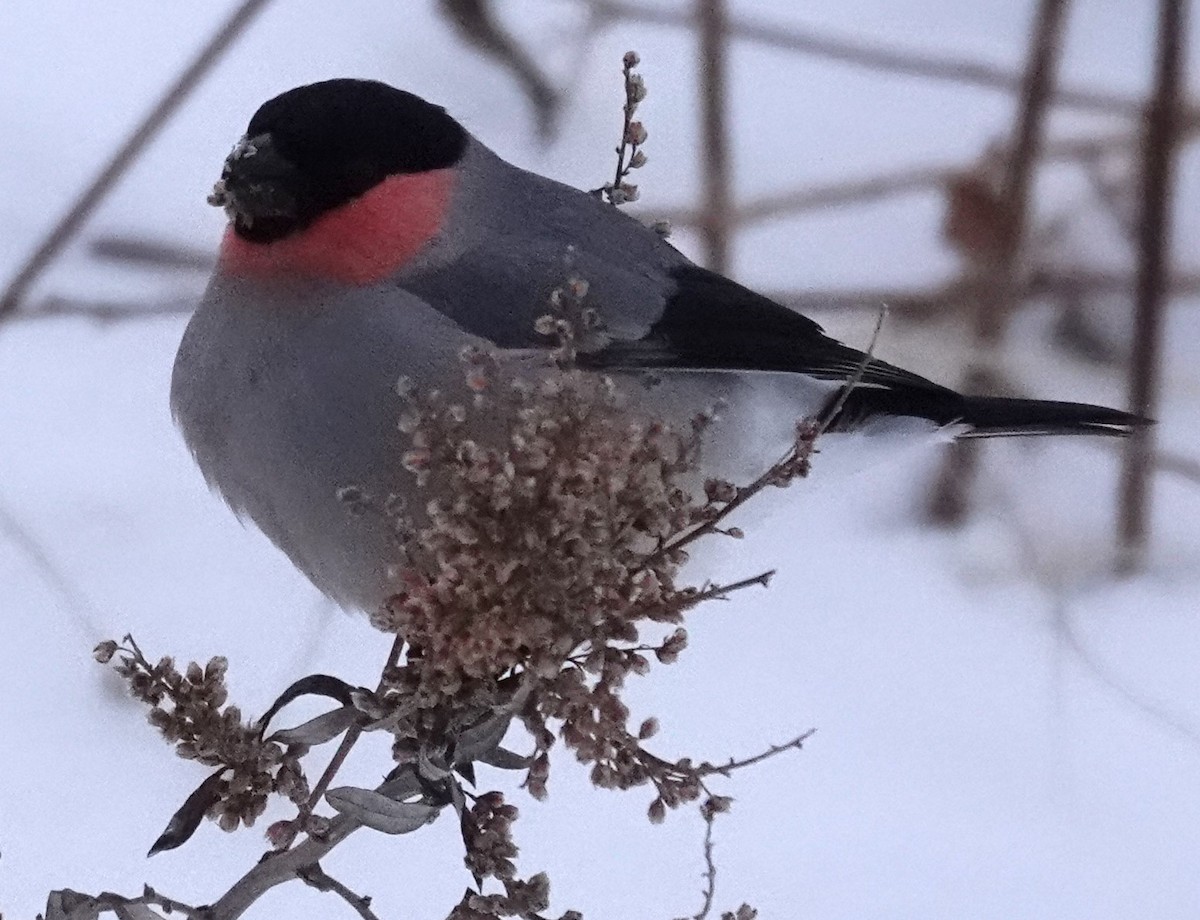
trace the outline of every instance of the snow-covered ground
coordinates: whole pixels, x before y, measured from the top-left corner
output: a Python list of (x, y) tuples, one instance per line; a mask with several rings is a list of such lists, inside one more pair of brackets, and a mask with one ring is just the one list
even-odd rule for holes
[[(726, 785), (737, 805), (717, 826), (718, 906), (750, 901), (768, 918), (1194, 918), (1200, 902), (1200, 489), (1164, 476), (1155, 485), (1155, 542), (1147, 573), (1121, 582), (1108, 576), (1117, 462), (1108, 445), (1075, 441), (995, 446), (975, 525), (953, 535), (921, 528), (916, 511), (938, 456), (917, 450), (851, 479), (817, 479), (755, 514), (749, 536), (702, 574), (781, 570), (768, 595), (745, 594), (699, 615), (684, 660), (635, 689), (637, 710), (661, 717), (663, 750), (716, 759), (754, 751), (816, 726), (805, 752), (776, 759)], [(185, 848), (145, 861), (142, 855), (201, 771), (171, 755), (89, 652), (97, 639), (132, 631), (150, 654), (229, 655), (235, 696), (252, 713), (299, 673), (325, 671), (368, 682), (387, 644), (361, 620), (330, 611), (270, 545), (208, 494), (170, 421), (165, 394), (183, 317), (107, 326), (60, 319), (0, 326), (0, 514), (17, 518), (70, 584), (55, 583), (0, 515), (0, 912), (31, 918), (51, 888), (136, 892), (143, 881), (193, 904), (217, 896), (264, 848), (256, 830), (229, 836), (206, 824)], [(614, 26), (580, 52), (575, 4), (509, 0), (497, 4), (554, 73), (574, 76), (577, 92), (555, 144), (539, 145), (516, 87), (489, 63), (463, 51), (426, 3), (289, 1), (269, 8), (103, 207), (88, 231), (136, 231), (188, 246), (213, 246), (222, 217), (202, 202), (225, 154), (260, 101), (295, 84), (335, 75), (375, 76), (440, 101), (509, 159), (589, 188), (610, 173), (620, 53), (633, 46), (644, 55), (651, 162), (640, 175), (647, 210), (687, 202), (696, 180), (691, 39), (664, 27)], [(0, 6), (0, 176), (0, 277), (5, 279), (231, 4), (78, 4), (55, 0), (8, 0)], [(740, 194), (973, 156), (1009, 122), (1011, 101), (996, 93), (880, 76), (741, 46), (733, 56), (737, 188)], [(696, 911), (701, 898), (701, 825), (690, 811), (652, 828), (643, 817), (648, 795), (597, 793), (568, 759), (559, 759), (546, 805), (518, 796), (523, 870), (550, 872), (557, 910), (575, 906), (591, 917), (668, 917)], [(932, 194), (758, 227), (738, 241), (736, 275), (766, 288), (934, 283), (954, 267), (936, 235), (940, 206)], [(1031, 4), (745, 0), (732, 5), (744, 13), (1020, 63)], [(409, 838), (355, 837), (326, 862), (331, 875), (368, 893), (380, 917), (441, 917), (469, 882), (450, 820)], [(1065, 70), (1073, 81), (1140, 93), (1151, 57), (1152, 4), (1090, 2), (1074, 12)], [(1200, 455), (1199, 301), (1171, 314), (1161, 440), (1178, 452)], [(1037, 394), (1121, 402), (1121, 381), (1047, 351), (1038, 314), (1015, 325), (1006, 362)], [(100, 267), (77, 246), (34, 292), (100, 298), (194, 296), (204, 279)], [(956, 364), (941, 332), (897, 330), (880, 351), (945, 377)], [(1181, 171), (1180, 261), (1196, 265), (1200, 180), (1193, 155)], [(347, 910), (297, 884), (268, 896), (252, 917)], [(1046, 210), (1069, 205), (1073, 187), (1065, 180), (1042, 183)], [(1101, 119), (1058, 115), (1056, 130), (1112, 126)], [(832, 330), (865, 338), (861, 322), (822, 316)]]

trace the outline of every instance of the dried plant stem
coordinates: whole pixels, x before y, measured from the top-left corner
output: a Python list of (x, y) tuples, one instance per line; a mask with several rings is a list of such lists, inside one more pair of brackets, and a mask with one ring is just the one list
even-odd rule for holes
[[(287, 851), (269, 854), (246, 873), (224, 894), (209, 907), (207, 915), (201, 920), (236, 920), (270, 889), (299, 877), (313, 867), (340, 843), (363, 826), (360, 821), (346, 815), (339, 815), (330, 821), (328, 829), (318, 838), (310, 837)], [(384, 782), (376, 791), (399, 799), (419, 790), (415, 788), (399, 788), (403, 780)]]
[[(311, 815), (362, 734), (364, 728), (356, 721), (347, 730), (333, 756), (313, 788), (307, 801), (301, 810), (297, 820), (301, 825), (307, 816)], [(404, 646), (404, 640), (399, 636), (395, 636), (377, 688), (377, 692), (383, 689), (386, 674), (390, 669), (395, 667)]]
[[(1143, 160), (1141, 210), (1138, 225), (1138, 260), (1133, 353), (1130, 375), (1129, 403), (1132, 411), (1152, 419), (1157, 411), (1163, 310), (1166, 300), (1171, 210), (1171, 193), (1181, 94), (1186, 13), (1186, 0), (1160, 0), (1158, 44), (1154, 93), (1147, 114)], [(1126, 443), (1125, 459), (1120, 488), (1118, 569), (1125, 573), (1137, 570), (1144, 560), (1149, 526), (1149, 485), (1153, 466), (1154, 432), (1150, 425), (1137, 429)]]
[(218, 29), (192, 61), (184, 69), (133, 131), (114, 153), (98, 174), (20, 268), (0, 297), (0, 320), (16, 311), (28, 289), (66, 246), (105, 197), (132, 165), (166, 122), (183, 103), (213, 66), (270, 0), (245, 0)]
[(879, 310), (869, 343), (862, 360), (854, 372), (839, 389), (834, 400), (819, 414), (816, 437), (826, 433), (844, 407), (854, 388), (860, 384), (863, 376), (873, 357), (883, 325), (888, 313), (888, 307), (885, 303)]
[[(821, 414), (815, 424), (800, 426), (795, 443), (782, 458), (747, 486), (738, 488), (735, 495), (709, 520), (682, 534), (674, 540), (670, 541), (649, 557), (647, 564), (651, 565), (663, 558), (684, 549), (698, 539), (719, 531), (721, 523), (766, 487), (781, 481), (781, 472), (797, 465), (805, 465), (813, 453), (817, 439), (827, 431), (852, 391), (860, 381), (873, 356), (887, 311), (886, 307), (880, 310), (872, 336), (862, 361), (854, 373), (838, 390), (835, 397)], [(760, 583), (765, 585), (773, 572), (769, 572), (748, 580), (749, 584)]]
[(805, 742), (815, 734), (816, 729), (810, 729), (800, 735), (780, 745), (773, 745), (759, 754), (742, 759), (731, 759), (727, 762), (719, 765), (708, 764), (701, 768), (701, 775), (718, 775), (729, 777), (735, 771), (754, 766), (779, 755), (792, 750), (802, 750)]
[(710, 914), (714, 905), (717, 874), (717, 868), (714, 856), (714, 825), (717, 812), (706, 809), (702, 809), (703, 818), (705, 823), (705, 830), (703, 844), (703, 854), (705, 862), (703, 900), (700, 910), (693, 916), (693, 920), (705, 920)]
[(311, 814), (318, 804), (348, 756), (350, 752), (363, 733), (361, 726), (356, 723), (350, 726), (322, 774), (314, 786), (308, 799), (301, 811), (299, 821)]
[(771, 579), (776, 575), (776, 570), (768, 570), (757, 575), (731, 583), (713, 587), (702, 590), (688, 600), (687, 606), (691, 607), (708, 600), (721, 599), (734, 592), (755, 586), (768, 587)]
[(619, 188), (630, 171), (629, 160), (637, 152), (638, 144), (632, 140), (632, 127), (637, 106), (639, 101), (635, 96), (635, 87), (630, 78), (636, 65), (636, 58), (627, 54), (623, 62), (623, 81), (625, 100), (622, 110), (623, 120), (620, 141), (616, 149), (617, 161), (612, 187), (614, 190)]

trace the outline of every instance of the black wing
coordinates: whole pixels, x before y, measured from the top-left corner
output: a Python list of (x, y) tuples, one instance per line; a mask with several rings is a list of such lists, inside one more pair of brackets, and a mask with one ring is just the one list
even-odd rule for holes
[[(819, 324), (718, 274), (695, 266), (686, 266), (671, 273), (677, 288), (667, 301), (662, 316), (640, 340), (615, 340), (603, 349), (580, 358), (582, 362), (599, 369), (667, 368), (682, 369), (766, 371), (797, 373), (828, 380), (844, 380), (857, 374), (868, 356), (827, 336)], [(864, 367), (860, 383), (870, 386), (909, 388), (945, 393), (952, 392), (920, 376), (872, 358)]]
[(662, 316), (640, 340), (616, 340), (598, 352), (579, 356), (580, 362), (602, 369), (659, 368), (790, 372), (828, 380), (849, 380), (862, 370), (860, 381), (844, 400), (831, 428), (852, 428), (874, 416), (916, 416), (942, 424), (962, 422), (972, 427), (971, 436), (1058, 434), (1126, 435), (1148, 421), (1126, 412), (1093, 405), (997, 397), (969, 397), (864, 354), (825, 335), (819, 324), (713, 272), (692, 266), (673, 271), (678, 288), (670, 298)]

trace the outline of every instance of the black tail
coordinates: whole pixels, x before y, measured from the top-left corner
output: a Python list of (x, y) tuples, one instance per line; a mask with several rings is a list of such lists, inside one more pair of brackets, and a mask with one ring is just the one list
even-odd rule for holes
[(1086, 435), (1127, 436), (1151, 422), (1147, 419), (1124, 411), (1089, 404), (1000, 397), (962, 397), (963, 408), (961, 420), (973, 427), (960, 437), (1026, 436), (1031, 435)]
[(907, 416), (928, 419), (942, 425), (963, 424), (970, 427), (958, 436), (964, 438), (1009, 436), (1076, 435), (1128, 436), (1135, 430), (1150, 423), (1148, 419), (1120, 410), (1087, 404), (1002, 397), (964, 396), (948, 389), (906, 387), (886, 388), (859, 386), (851, 391), (830, 427), (834, 431), (852, 429), (880, 416)]

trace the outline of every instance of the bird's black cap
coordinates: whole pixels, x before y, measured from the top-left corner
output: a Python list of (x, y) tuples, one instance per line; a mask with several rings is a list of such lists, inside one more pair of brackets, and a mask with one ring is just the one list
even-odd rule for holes
[(361, 195), (390, 175), (418, 173), (453, 166), (461, 157), (469, 140), (466, 131), (439, 106), (380, 82), (354, 79), (335, 79), (294, 88), (264, 103), (251, 119), (244, 139), (230, 155), (212, 201), (229, 209), (239, 236), (262, 243), (277, 240), (305, 227), (322, 214)]

